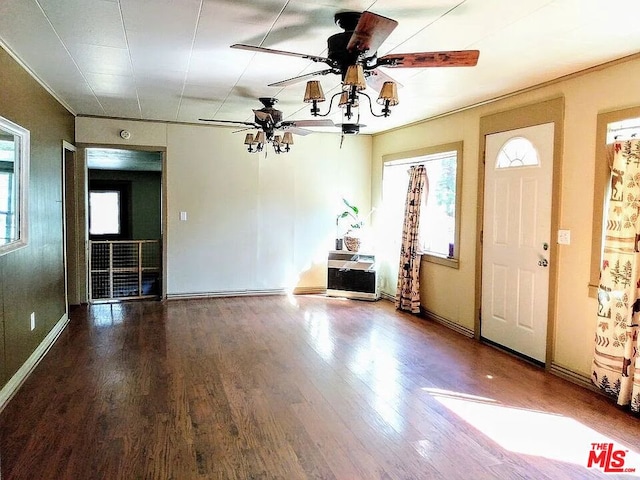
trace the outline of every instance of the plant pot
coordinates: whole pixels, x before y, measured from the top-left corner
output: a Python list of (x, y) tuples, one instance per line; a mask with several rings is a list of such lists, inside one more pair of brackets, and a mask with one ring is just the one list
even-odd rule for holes
[(349, 235), (345, 235), (344, 238), (344, 245), (346, 246), (347, 250), (352, 252), (356, 252), (359, 250), (361, 242), (360, 238), (356, 236)]

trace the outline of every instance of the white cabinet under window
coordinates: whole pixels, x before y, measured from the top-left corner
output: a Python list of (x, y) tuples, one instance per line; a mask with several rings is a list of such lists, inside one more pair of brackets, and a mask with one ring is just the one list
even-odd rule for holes
[(328, 253), (328, 266), (327, 295), (331, 296), (367, 300), (376, 300), (380, 297), (377, 285), (377, 279), (375, 259), (375, 255), (348, 251), (344, 250), (335, 250)]

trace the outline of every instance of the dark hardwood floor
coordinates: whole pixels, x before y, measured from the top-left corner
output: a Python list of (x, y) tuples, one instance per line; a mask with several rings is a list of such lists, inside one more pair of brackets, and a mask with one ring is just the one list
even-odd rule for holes
[(601, 467), (586, 469), (592, 443), (613, 443), (616, 449), (627, 450), (625, 467), (640, 468), (640, 420), (614, 406), (611, 400), (549, 374), (539, 368), (424, 319), (397, 312), (389, 302), (360, 302), (312, 296), (267, 296), (101, 305), (74, 310), (66, 330), (0, 415), (1, 479), (307, 479), (547, 479), (630, 478), (604, 473)]

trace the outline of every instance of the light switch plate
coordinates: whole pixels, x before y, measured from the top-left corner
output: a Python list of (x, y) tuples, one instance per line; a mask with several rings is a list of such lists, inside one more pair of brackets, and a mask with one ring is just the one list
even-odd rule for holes
[(570, 230), (558, 230), (558, 238), (557, 243), (563, 245), (569, 245), (570, 243)]
[(185, 211), (181, 211), (180, 214), (180, 220), (183, 221), (187, 221), (187, 212)]

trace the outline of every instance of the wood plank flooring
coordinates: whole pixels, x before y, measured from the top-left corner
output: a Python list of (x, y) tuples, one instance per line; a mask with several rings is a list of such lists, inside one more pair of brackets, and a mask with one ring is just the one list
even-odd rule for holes
[(424, 319), (395, 311), (391, 302), (363, 302), (312, 296), (265, 296), (98, 305), (74, 310), (68, 328), (0, 415), (0, 462), (2, 480), (19, 479), (188, 479), (552, 479), (631, 478), (627, 475), (605, 474), (602, 468), (586, 469), (591, 443), (613, 442), (616, 448), (628, 449), (625, 466), (640, 469), (640, 420), (614, 406), (608, 399), (549, 374), (536, 367)]

